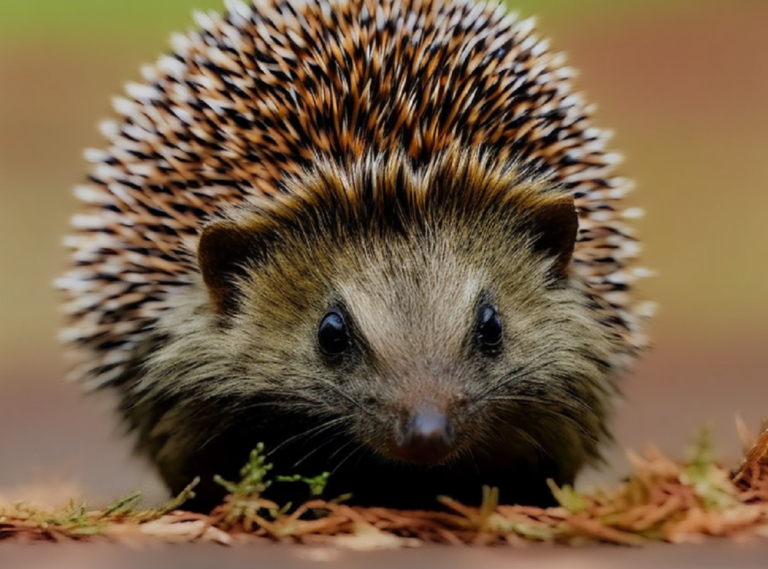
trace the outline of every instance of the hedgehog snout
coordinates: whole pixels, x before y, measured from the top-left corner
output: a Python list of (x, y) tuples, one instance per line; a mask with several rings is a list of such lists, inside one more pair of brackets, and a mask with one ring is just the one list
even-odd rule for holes
[(385, 454), (400, 461), (418, 465), (438, 465), (443, 464), (460, 454), (468, 442), (466, 429), (467, 415), (470, 411), (469, 398), (461, 387), (448, 381), (430, 381), (422, 379), (417, 388), (413, 390), (413, 384), (399, 393), (397, 397), (386, 403), (388, 424), (385, 428), (389, 433), (383, 449)]
[(455, 426), (448, 413), (434, 404), (427, 403), (416, 406), (411, 412), (404, 415), (403, 420), (398, 421), (392, 447), (390, 451), (395, 457), (408, 462), (419, 464), (440, 464), (452, 453), (455, 448), (456, 437)]

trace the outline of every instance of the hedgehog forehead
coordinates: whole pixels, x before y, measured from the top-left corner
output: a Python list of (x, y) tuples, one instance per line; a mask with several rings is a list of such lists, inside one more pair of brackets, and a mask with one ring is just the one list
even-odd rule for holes
[(401, 154), (372, 157), (346, 164), (335, 161), (320, 161), (312, 171), (291, 180), (287, 192), (261, 201), (245, 223), (271, 253), (266, 256), (281, 267), (275, 272), (282, 288), (286, 285), (295, 288), (296, 278), (316, 289), (315, 301), (344, 303), (363, 329), (362, 333), (388, 350), (399, 337), (418, 338), (421, 343), (437, 342), (436, 347), (453, 346), (464, 339), (480, 294), (506, 280), (505, 290), (527, 289), (525, 280), (539, 260), (530, 253), (529, 233), (520, 226), (538, 206), (552, 198), (546, 183), (528, 180), (514, 167), (481, 154), (455, 148), (436, 156), (426, 168), (416, 168), (408, 157)]
[(471, 328), (477, 303), (489, 281), (486, 268), (469, 262), (447, 240), (439, 238), (426, 248), (422, 239), (405, 239), (389, 246), (381, 244), (364, 255), (347, 259), (347, 267), (332, 284), (333, 292), (343, 304), (366, 342), (383, 361), (401, 362), (408, 366), (423, 363), (425, 354), (444, 362), (451, 360), (459, 352)]
[(348, 162), (320, 158), (312, 169), (286, 180), (284, 193), (257, 200), (256, 221), (265, 235), (272, 234), (281, 241), (300, 235), (311, 241), (332, 236), (337, 240), (357, 240), (432, 231), (436, 228), (473, 231), (483, 225), (504, 225), (547, 202), (555, 189), (546, 177), (534, 178), (515, 164), (499, 160), (489, 151), (469, 151), (457, 144), (436, 155), (426, 166), (416, 166), (411, 158), (400, 152), (385, 154), (370, 153), (361, 159)]

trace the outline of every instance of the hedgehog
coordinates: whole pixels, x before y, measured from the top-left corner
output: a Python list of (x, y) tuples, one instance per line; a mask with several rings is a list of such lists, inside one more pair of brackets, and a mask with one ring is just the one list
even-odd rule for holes
[[(570, 485), (583, 468), (601, 461), (621, 380), (647, 343), (643, 328), (650, 309), (631, 294), (644, 270), (634, 265), (641, 246), (628, 222), (639, 210), (621, 206), (632, 184), (614, 173), (621, 156), (605, 149), (611, 134), (592, 125), (593, 108), (573, 89), (574, 71), (535, 34), (533, 20), (519, 18), (491, 0), (258, 0), (251, 4), (230, 0), (222, 13), (195, 13), (196, 29), (172, 37), (172, 52), (143, 69), (144, 83), (128, 83), (125, 96), (113, 100), (117, 117), (102, 124), (107, 149), (85, 152), (93, 166), (87, 182), (75, 191), (84, 208), (73, 219), (70, 268), (56, 283), (66, 297), (63, 339), (74, 359), (71, 376), (88, 390), (116, 393), (118, 413), (135, 440), (137, 452), (153, 464), (171, 492), (179, 492), (195, 478), (201, 480), (192, 507), (203, 511), (220, 502), (224, 490), (213, 482), (215, 474), (233, 478), (256, 444), (263, 442), (277, 471), (307, 475), (330, 472), (327, 496), (350, 493), (355, 504), (429, 509), (439, 494), (476, 504), (484, 485), (498, 488), (502, 503), (553, 504), (550, 482)], [(270, 488), (275, 500), (297, 495), (296, 487)]]

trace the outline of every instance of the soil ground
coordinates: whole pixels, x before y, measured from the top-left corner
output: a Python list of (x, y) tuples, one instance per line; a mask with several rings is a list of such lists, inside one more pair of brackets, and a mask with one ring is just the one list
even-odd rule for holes
[(0, 565), (15, 569), (103, 569), (126, 569), (141, 566), (169, 569), (208, 569), (212, 567), (231, 569), (262, 567), (273, 569), (333, 568), (400, 569), (465, 569), (470, 566), (485, 569), (587, 569), (678, 569), (689, 567), (700, 569), (760, 569), (765, 567), (766, 548), (749, 545), (715, 544), (677, 546), (665, 545), (642, 549), (628, 549), (603, 547), (571, 548), (532, 547), (525, 549), (483, 549), (434, 546), (416, 549), (366, 553), (354, 553), (325, 548), (297, 547), (277, 545), (254, 548), (226, 549), (216, 546), (171, 547), (150, 551), (130, 551), (118, 546), (80, 545), (67, 546), (49, 545), (33, 547), (11, 546), (0, 549)]

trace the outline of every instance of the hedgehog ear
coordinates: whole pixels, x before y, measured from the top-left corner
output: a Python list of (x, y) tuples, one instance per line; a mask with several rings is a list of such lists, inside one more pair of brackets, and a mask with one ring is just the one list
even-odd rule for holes
[(563, 278), (567, 276), (574, 251), (577, 236), (579, 221), (573, 198), (569, 195), (542, 203), (534, 208), (531, 216), (532, 224), (532, 232), (535, 236), (534, 243), (534, 249), (554, 259), (552, 270), (553, 277)]
[(236, 309), (237, 301), (236, 279), (245, 274), (246, 262), (254, 257), (256, 250), (254, 231), (250, 228), (232, 221), (216, 221), (203, 228), (198, 247), (198, 263), (216, 313), (221, 314), (230, 314)]

